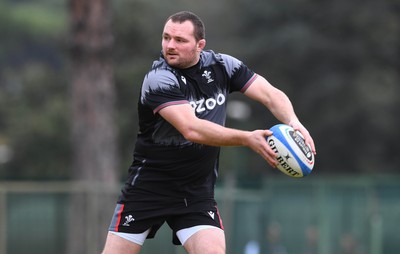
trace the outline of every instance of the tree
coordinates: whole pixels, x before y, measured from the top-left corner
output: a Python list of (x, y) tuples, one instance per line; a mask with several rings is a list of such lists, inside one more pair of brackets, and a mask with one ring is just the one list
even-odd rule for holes
[[(70, 26), (70, 49), (71, 73), (72, 130), (73, 164), (72, 175), (73, 179), (87, 183), (94, 183), (100, 186), (106, 185), (114, 185), (118, 182), (117, 159), (116, 125), (114, 120), (115, 94), (113, 65), (112, 60), (113, 36), (111, 29), (111, 20), (110, 1), (104, 0), (69, 0)], [(68, 253), (99, 253), (101, 246), (89, 246), (85, 247), (87, 242), (104, 242), (98, 239), (105, 236), (100, 232), (106, 232), (106, 226), (110, 219), (110, 209), (105, 206), (104, 202), (96, 202), (100, 195), (97, 188), (87, 196), (75, 195), (71, 201), (71, 219), (72, 227), (70, 228)], [(89, 209), (90, 213), (82, 212), (82, 207)], [(95, 218), (96, 223), (88, 223), (92, 219)]]

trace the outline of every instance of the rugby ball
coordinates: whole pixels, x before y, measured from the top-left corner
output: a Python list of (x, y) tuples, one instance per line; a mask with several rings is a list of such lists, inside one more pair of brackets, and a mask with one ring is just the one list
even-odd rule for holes
[(278, 124), (269, 129), (274, 133), (266, 138), (269, 145), (275, 152), (278, 163), (277, 168), (285, 174), (292, 177), (299, 178), (306, 176), (311, 173), (314, 165), (314, 155), (311, 150), (310, 146), (305, 143), (303, 136), (299, 132), (294, 130), (291, 126), (284, 124)]

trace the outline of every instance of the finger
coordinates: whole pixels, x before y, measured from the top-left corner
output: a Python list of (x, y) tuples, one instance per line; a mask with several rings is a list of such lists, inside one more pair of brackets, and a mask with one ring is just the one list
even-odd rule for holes
[(276, 168), (278, 164), (279, 163), (275, 160), (277, 159), (273, 160), (267, 160), (268, 163), (271, 167)]
[(298, 128), (293, 127), (294, 130), (299, 131), (304, 138), (305, 142), (311, 149), (314, 155), (316, 155), (316, 150), (314, 142), (308, 131), (308, 130), (303, 127), (301, 128), (298, 126), (297, 126)]
[(267, 162), (271, 167), (276, 168), (276, 167), (278, 163), (278, 161), (276, 159), (275, 155), (273, 156), (269, 155), (271, 154), (263, 155), (262, 153), (262, 156)]
[(310, 137), (306, 140), (306, 144), (310, 146), (312, 151), (315, 156), (316, 154), (316, 150), (314, 142), (312, 138)]
[(308, 131), (304, 129), (303, 132), (301, 130), (299, 131), (300, 133), (303, 137), (306, 144), (310, 147), (312, 152), (313, 152), (314, 155), (316, 155), (316, 151), (314, 142)]
[(278, 162), (276, 158), (276, 153), (268, 144), (265, 148), (265, 151), (263, 155), (264, 159), (273, 167), (275, 168), (277, 166)]

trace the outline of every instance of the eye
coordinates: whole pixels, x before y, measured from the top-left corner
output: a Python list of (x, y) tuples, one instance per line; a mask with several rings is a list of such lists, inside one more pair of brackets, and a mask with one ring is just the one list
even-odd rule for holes
[(175, 39), (177, 40), (176, 41), (179, 43), (184, 43), (188, 42), (188, 40), (184, 38), (180, 37), (179, 37)]
[(170, 40), (170, 37), (166, 35), (164, 35), (163, 34), (162, 39), (166, 41)]

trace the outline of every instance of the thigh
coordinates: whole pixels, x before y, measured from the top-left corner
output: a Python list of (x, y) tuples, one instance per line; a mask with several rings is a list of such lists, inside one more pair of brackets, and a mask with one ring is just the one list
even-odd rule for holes
[(226, 247), (225, 240), (225, 235), (223, 230), (219, 228), (206, 228), (208, 229), (203, 229), (199, 231), (194, 234), (185, 242), (184, 247), (186, 251), (190, 254), (225, 254)]
[(114, 234), (109, 232), (107, 238), (104, 249), (102, 253), (103, 254), (123, 254), (121, 253), (128, 254), (137, 254), (139, 253), (141, 249), (141, 245), (135, 243), (118, 236)]
[[(199, 226), (202, 227), (212, 226), (223, 231), (223, 226), (222, 221), (219, 215), (217, 207), (200, 207), (186, 214), (181, 214), (169, 217), (167, 220), (167, 222), (171, 229), (173, 229), (173, 243), (177, 245), (184, 244), (187, 239), (199, 230), (195, 228)], [(184, 230), (185, 230), (182, 235), (179, 235), (178, 232)]]

